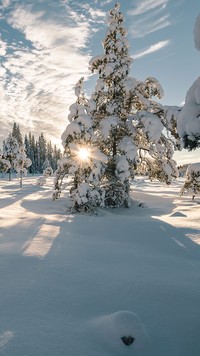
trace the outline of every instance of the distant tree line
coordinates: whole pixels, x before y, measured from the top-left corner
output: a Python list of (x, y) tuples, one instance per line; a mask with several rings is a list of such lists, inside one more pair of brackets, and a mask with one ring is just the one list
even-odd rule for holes
[(44, 170), (49, 166), (55, 171), (57, 168), (57, 162), (62, 156), (61, 150), (55, 145), (53, 146), (50, 140), (49, 143), (45, 138), (43, 133), (42, 132), (39, 136), (37, 141), (34, 136), (30, 131), (29, 134), (25, 136), (24, 143), (25, 149), (27, 156), (31, 159), (32, 163), (32, 164), (29, 168), (29, 173), (35, 174), (36, 173), (43, 173)]
[(0, 171), (7, 171), (11, 176), (11, 172), (18, 172), (19, 168), (19, 157), (23, 163), (20, 163), (20, 167), (26, 168), (27, 172), (31, 174), (42, 174), (47, 167), (51, 167), (54, 172), (57, 168), (57, 161), (62, 157), (62, 153), (60, 149), (56, 145), (52, 145), (51, 141), (46, 140), (42, 132), (36, 140), (35, 137), (31, 132), (23, 138), (19, 126), (14, 122), (12, 130), (7, 138), (3, 141), (3, 145), (2, 149), (0, 153)]

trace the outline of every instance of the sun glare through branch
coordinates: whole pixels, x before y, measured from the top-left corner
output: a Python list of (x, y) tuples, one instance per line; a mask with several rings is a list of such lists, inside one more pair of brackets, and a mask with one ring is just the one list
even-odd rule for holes
[(87, 147), (83, 147), (81, 148), (80, 148), (78, 152), (78, 157), (79, 155), (80, 160), (84, 161), (88, 160), (88, 159), (90, 155), (90, 149), (86, 148)]

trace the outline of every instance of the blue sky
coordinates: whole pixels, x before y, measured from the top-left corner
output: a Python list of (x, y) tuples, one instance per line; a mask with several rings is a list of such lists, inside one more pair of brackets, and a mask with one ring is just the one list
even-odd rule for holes
[[(91, 76), (88, 70), (88, 65), (90, 58), (103, 52), (101, 42), (104, 38), (106, 29), (106, 13), (114, 6), (115, 2), (110, 0), (85, 1), (67, 0), (0, 0), (0, 56), (1, 60), (0, 73), (0, 128), (0, 139), (7, 137), (14, 121), (18, 123), (23, 134), (32, 131), (36, 136), (41, 132), (54, 143), (60, 144), (60, 137), (67, 124), (68, 106), (75, 101), (73, 90), (74, 85), (83, 75), (87, 81), (84, 85), (88, 94), (93, 90), (96, 78)], [(160, 82), (164, 90), (165, 95), (161, 102), (166, 105), (180, 105), (184, 102), (185, 94), (194, 81), (199, 75), (200, 70), (199, 65), (200, 53), (195, 49), (193, 37), (193, 29), (196, 18), (200, 12), (200, 3), (196, 0), (122, 0), (121, 9), (125, 17), (125, 25), (128, 31), (128, 38), (130, 45), (130, 53), (134, 60), (131, 71), (131, 75), (138, 79), (142, 80), (149, 76), (156, 77)], [(185, 153), (178, 154), (178, 159), (183, 161), (197, 160), (199, 153), (194, 152), (189, 155)]]

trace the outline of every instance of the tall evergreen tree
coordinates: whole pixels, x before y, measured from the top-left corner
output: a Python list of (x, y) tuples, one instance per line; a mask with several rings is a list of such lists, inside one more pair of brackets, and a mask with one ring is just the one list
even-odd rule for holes
[(62, 158), (62, 154), (61, 149), (57, 149), (56, 145), (54, 145), (53, 152), (53, 161), (52, 165), (53, 171), (57, 171), (56, 170), (58, 166), (58, 161)]
[(47, 154), (47, 143), (43, 133), (41, 133), (38, 139), (38, 147), (39, 163), (39, 172), (42, 173), (43, 171), (43, 165), (45, 161)]
[(16, 124), (16, 122), (14, 122), (12, 132), (12, 137), (13, 137), (17, 140), (19, 147), (22, 146), (23, 146), (23, 138), (20, 130), (19, 125)]
[(25, 133), (24, 143), (25, 151), (27, 156), (30, 157), (30, 143), (27, 135)]
[[(169, 184), (172, 178), (177, 176), (176, 165), (172, 158), (173, 152), (173, 140), (165, 132), (172, 134), (171, 123), (166, 120), (162, 105), (154, 101), (153, 97), (161, 98), (163, 91), (161, 86), (155, 78), (150, 77), (143, 81), (139, 81), (129, 76), (131, 61), (128, 51), (128, 43), (126, 37), (127, 32), (123, 25), (123, 16), (117, 3), (114, 9), (110, 10), (108, 22), (109, 25), (103, 45), (105, 53), (90, 60), (90, 69), (98, 74), (98, 78), (94, 93), (89, 100), (85, 100), (84, 94), (80, 94), (79, 86), (74, 89), (78, 98), (77, 102), (70, 107), (69, 121), (71, 121), (62, 137), (68, 162), (69, 158), (73, 159), (73, 153), (71, 149), (78, 139), (78, 143), (83, 142), (85, 147), (92, 151), (96, 146), (106, 158), (102, 160), (102, 170), (99, 179), (101, 190), (104, 194), (104, 204), (111, 207), (124, 206), (129, 206), (129, 179), (137, 165), (147, 165), (151, 179), (158, 179)], [(87, 180), (86, 176), (92, 176), (94, 166), (90, 163), (90, 171), (82, 177), (78, 165), (73, 173), (79, 184)], [(71, 173), (64, 158), (59, 168), (61, 178), (65, 172)], [(85, 113), (89, 118), (90, 126), (85, 126), (83, 120)], [(57, 184), (59, 181), (59, 172), (57, 176)], [(80, 161), (79, 166), (83, 165)]]
[(31, 132), (29, 132), (29, 138), (28, 136), (29, 146), (29, 156), (28, 156), (31, 160), (32, 161), (32, 165), (29, 168), (29, 173), (33, 174), (36, 173), (37, 169), (37, 164), (36, 147), (35, 139), (34, 135), (31, 134)]
[(51, 142), (52, 141), (48, 142), (47, 143), (47, 152), (46, 156), (49, 162), (49, 164), (52, 168), (53, 170), (53, 148)]

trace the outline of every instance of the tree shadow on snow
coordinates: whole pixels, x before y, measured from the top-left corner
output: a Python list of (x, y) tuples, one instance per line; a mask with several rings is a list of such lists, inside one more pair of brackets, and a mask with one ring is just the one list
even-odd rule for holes
[(5, 191), (8, 190), (9, 192), (9, 197), (3, 197), (0, 203), (0, 207), (3, 208), (4, 208), (15, 203), (20, 200), (34, 193), (47, 190), (45, 188), (40, 186), (32, 185), (25, 186), (21, 188), (16, 188), (16, 185), (11, 185), (13, 186), (6, 187)]

